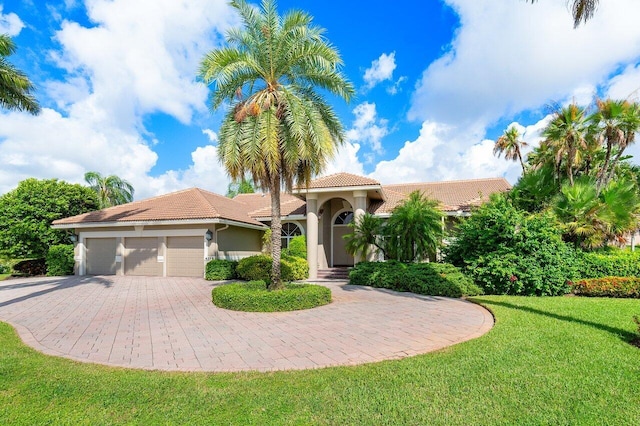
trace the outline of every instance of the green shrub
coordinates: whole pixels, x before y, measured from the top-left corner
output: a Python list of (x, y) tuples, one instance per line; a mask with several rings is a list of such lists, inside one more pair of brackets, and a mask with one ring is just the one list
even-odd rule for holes
[(582, 296), (603, 297), (630, 298), (640, 298), (640, 278), (632, 277), (605, 277), (601, 278), (585, 279), (576, 281), (571, 284), (572, 293)]
[[(236, 271), (239, 278), (250, 281), (263, 280), (261, 281), (270, 282), (270, 277), (272, 266), (272, 257), (265, 255), (256, 255), (239, 260)], [(281, 260), (281, 276), (283, 281), (287, 281), (302, 280), (308, 278), (308, 263), (304, 259), (293, 257), (285, 257), (283, 256)]]
[(470, 218), (462, 222), (454, 233), (452, 243), (444, 249), (446, 261), (461, 268), (488, 294), (532, 295), (555, 295), (566, 294), (569, 290), (568, 282), (577, 278), (580, 264), (575, 250), (562, 240), (561, 232), (554, 218), (549, 214), (529, 214), (514, 207), (505, 197), (500, 195), (492, 197), (490, 201), (474, 211)]
[(304, 280), (309, 277), (309, 264), (304, 258), (298, 257), (286, 256), (281, 257), (281, 273), (284, 281), (291, 281)]
[(222, 308), (239, 311), (256, 312), (277, 312), (307, 309), (331, 303), (331, 290), (325, 287), (311, 284), (299, 284), (287, 283), (282, 290), (268, 291), (265, 281), (251, 281), (247, 283), (234, 283), (218, 286), (212, 290), (212, 300), (215, 305)]
[(614, 276), (623, 277), (640, 277), (640, 251), (634, 251), (615, 249), (603, 250), (605, 251), (583, 253), (581, 256), (580, 278), (597, 278)]
[(8, 261), (0, 260), (0, 274), (7, 274), (11, 273), (12, 269), (12, 268)]
[(215, 259), (208, 262), (206, 266), (205, 279), (214, 281), (219, 280), (229, 280), (238, 278), (236, 271), (238, 263), (237, 261), (234, 261), (222, 259)]
[(407, 264), (395, 261), (385, 262), (360, 262), (349, 272), (350, 284), (359, 285), (365, 285), (380, 288), (385, 288), (400, 291), (408, 291), (418, 294), (437, 296), (455, 297), (470, 296), (482, 294), (482, 290), (468, 277), (461, 272), (459, 268), (449, 264), (433, 263), (413, 263)]
[(54, 245), (49, 248), (46, 258), (46, 268), (48, 276), (58, 276), (73, 275), (75, 262), (74, 257), (74, 245), (59, 244), (61, 245)]
[(282, 253), (283, 256), (294, 257), (305, 259), (307, 258), (306, 245), (306, 237), (302, 235), (291, 238), (289, 243), (288, 248), (284, 249)]

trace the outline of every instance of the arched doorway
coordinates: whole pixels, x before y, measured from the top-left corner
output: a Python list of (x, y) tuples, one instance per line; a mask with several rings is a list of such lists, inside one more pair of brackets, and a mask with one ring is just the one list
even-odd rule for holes
[(346, 242), (343, 237), (353, 231), (348, 225), (353, 222), (354, 213), (350, 207), (339, 211), (332, 217), (332, 251), (331, 262), (332, 266), (354, 266), (354, 259), (346, 250)]

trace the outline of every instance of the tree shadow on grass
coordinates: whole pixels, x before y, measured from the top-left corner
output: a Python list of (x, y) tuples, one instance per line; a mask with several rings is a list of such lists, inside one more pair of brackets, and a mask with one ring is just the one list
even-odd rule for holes
[(619, 336), (625, 342), (630, 343), (636, 339), (637, 335), (630, 331), (595, 322), (573, 317), (567, 315), (563, 315), (534, 308), (514, 304), (507, 302), (488, 300), (477, 300), (469, 298), (473, 301), (482, 305), (495, 305), (527, 312), (552, 318), (557, 320), (584, 325)]
[(22, 280), (19, 282), (1, 286), (0, 290), (8, 290), (32, 287), (48, 286), (48, 287), (8, 300), (0, 302), (0, 307), (6, 306), (40, 296), (50, 293), (57, 290), (72, 288), (84, 284), (100, 284), (107, 288), (112, 286), (113, 281), (103, 277), (95, 276), (72, 276), (68, 277), (61, 277), (42, 279), (37, 279), (31, 282)]

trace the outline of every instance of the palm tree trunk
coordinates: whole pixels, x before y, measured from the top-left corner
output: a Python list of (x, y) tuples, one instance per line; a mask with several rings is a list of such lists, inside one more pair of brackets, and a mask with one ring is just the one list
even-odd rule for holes
[(269, 290), (277, 290), (283, 287), (280, 268), (281, 252), (281, 233), (282, 227), (281, 222), (280, 199), (280, 188), (281, 190), (280, 176), (275, 172), (271, 180), (271, 186), (270, 190), (271, 198), (271, 214), (272, 218), (271, 227), (271, 235), (272, 263), (271, 282), (269, 285)]
[(523, 161), (521, 153), (519, 148), (517, 148), (517, 153), (518, 159), (520, 163), (522, 168), (523, 174), (524, 175), (526, 171), (524, 162)]
[(611, 180), (615, 171), (615, 168), (621, 157), (625, 149), (621, 147), (619, 151), (611, 162), (608, 174), (606, 174), (606, 178), (603, 183), (602, 187), (606, 186)]
[(605, 186), (607, 178), (607, 170), (609, 166), (612, 147), (611, 141), (607, 140), (607, 147), (606, 151), (605, 160), (602, 168), (598, 174), (598, 178), (596, 188), (597, 194), (599, 195), (603, 186)]

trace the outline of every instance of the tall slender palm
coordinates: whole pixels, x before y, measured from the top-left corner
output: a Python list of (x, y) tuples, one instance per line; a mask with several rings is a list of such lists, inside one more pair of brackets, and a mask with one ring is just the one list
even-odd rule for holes
[(230, 4), (238, 10), (244, 26), (227, 32), (228, 47), (213, 50), (202, 60), (199, 72), (200, 78), (213, 89), (211, 100), (213, 109), (220, 107), (225, 101), (231, 103), (219, 133), (218, 156), (232, 179), (240, 179), (248, 173), (256, 185), (271, 192), (271, 240), (273, 262), (270, 289), (281, 288), (280, 264), (281, 244), (280, 192), (282, 187), (288, 191), (295, 185), (308, 184), (314, 174), (320, 173), (345, 137), (342, 125), (332, 109), (317, 90), (339, 96), (348, 101), (355, 90), (338, 69), (342, 62), (338, 52), (323, 36), (324, 30), (312, 24), (312, 16), (300, 11), (292, 11), (283, 16), (278, 15), (275, 0), (264, 0), (258, 10), (243, 0), (234, 0)]
[(12, 39), (6, 34), (0, 34), (0, 105), (5, 108), (12, 110), (26, 111), (36, 116), (40, 111), (40, 106), (32, 93), (34, 86), (25, 74), (5, 59), (16, 51), (16, 46)]
[[(571, 12), (574, 19), (574, 27), (577, 28), (581, 23), (585, 23), (594, 16), (596, 10), (600, 0), (567, 0), (567, 3), (570, 4)], [(539, 0), (531, 0), (532, 4)]]
[(556, 153), (556, 163), (558, 166), (564, 161), (567, 177), (571, 186), (574, 184), (574, 166), (579, 149), (585, 149), (587, 145), (587, 126), (585, 113), (585, 109), (573, 103), (555, 112), (552, 120), (547, 127), (543, 130), (542, 135), (546, 138), (545, 142), (551, 145)]
[(97, 194), (100, 208), (105, 208), (130, 202), (133, 200), (134, 189), (132, 185), (128, 182), (115, 175), (103, 176), (97, 172), (88, 172), (84, 175), (85, 180), (92, 190)]
[(503, 152), (506, 160), (519, 161), (524, 174), (526, 171), (525, 165), (522, 156), (522, 148), (526, 147), (529, 145), (520, 139), (520, 133), (516, 127), (511, 127), (504, 131), (503, 135), (497, 139), (494, 146), (493, 153), (499, 157)]

